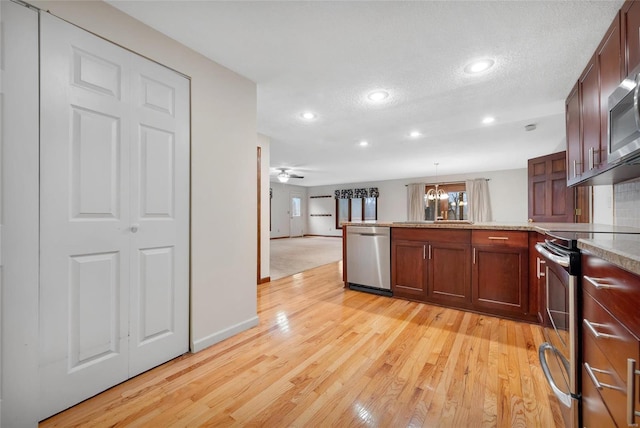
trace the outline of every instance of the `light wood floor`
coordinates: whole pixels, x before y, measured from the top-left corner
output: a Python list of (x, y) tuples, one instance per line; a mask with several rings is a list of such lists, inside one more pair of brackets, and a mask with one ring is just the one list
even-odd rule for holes
[(340, 263), (333, 263), (303, 273), (259, 286), (258, 307), (260, 322), (258, 326), (196, 354), (185, 355), (113, 388), (41, 423), (40, 427), (119, 427), (123, 426), (146, 427), (220, 426), (315, 427), (370, 426), (383, 427), (427, 426), (432, 427), (553, 427), (562, 425), (559, 410), (545, 381), (537, 359), (537, 346), (542, 340), (541, 330), (537, 326), (343, 289)]

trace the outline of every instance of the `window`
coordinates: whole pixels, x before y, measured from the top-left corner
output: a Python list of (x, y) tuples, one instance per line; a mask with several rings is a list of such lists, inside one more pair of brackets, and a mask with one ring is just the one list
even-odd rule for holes
[(439, 188), (445, 191), (448, 196), (448, 199), (428, 199), (426, 193), (435, 187), (430, 185), (425, 187), (425, 220), (468, 220), (468, 207), (466, 189), (465, 183), (449, 183)]
[(291, 200), (291, 216), (294, 217), (300, 217), (301, 215), (301, 198), (296, 196), (293, 196)]
[(377, 197), (367, 197), (365, 198), (336, 199), (336, 229), (342, 229), (341, 222), (364, 221), (377, 220)]

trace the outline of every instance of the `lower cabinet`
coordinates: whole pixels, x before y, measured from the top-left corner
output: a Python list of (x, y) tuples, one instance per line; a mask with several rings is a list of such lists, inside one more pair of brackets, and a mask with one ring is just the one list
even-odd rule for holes
[(512, 231), (495, 231), (473, 230), (472, 235), (473, 254), (472, 283), (472, 302), (476, 309), (517, 316), (526, 314), (529, 310), (528, 263), (528, 232)]
[(391, 270), (392, 290), (394, 296), (463, 309), (468, 309), (489, 314), (537, 322), (537, 293), (531, 310), (529, 290), (529, 232), (523, 231), (471, 230), (466, 229), (392, 228)]
[(427, 299), (427, 275), (426, 242), (402, 240), (397, 239), (392, 241), (392, 248), (391, 252), (392, 264), (391, 272), (392, 278), (392, 291), (394, 296), (423, 301)]
[[(437, 303), (457, 305), (461, 307), (469, 307), (471, 300), (470, 290), (469, 286), (470, 280), (470, 267), (469, 263), (470, 245), (467, 243), (457, 242), (436, 242), (429, 242), (428, 252), (428, 256), (430, 267), (428, 274), (428, 295), (430, 300)], [(460, 236), (468, 239), (468, 233)]]
[(412, 229), (394, 228), (392, 232), (391, 269), (392, 289), (394, 296), (426, 302), (452, 303), (457, 302), (467, 306), (470, 301), (469, 274), (470, 231), (466, 230), (432, 229)]
[(582, 387), (583, 401), (582, 418), (584, 427), (636, 426), (640, 419), (640, 397), (638, 393), (640, 352), (640, 315), (637, 307), (640, 300), (640, 277), (587, 253), (583, 253), (582, 304), (583, 313), (582, 332)]

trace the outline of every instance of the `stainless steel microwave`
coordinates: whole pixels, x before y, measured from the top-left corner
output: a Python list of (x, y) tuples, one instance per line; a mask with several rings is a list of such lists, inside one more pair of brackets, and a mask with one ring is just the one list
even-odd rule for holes
[(609, 97), (608, 102), (609, 118), (608, 122), (609, 126), (608, 131), (608, 163), (620, 163), (630, 161), (640, 156), (640, 112), (639, 108), (640, 74), (634, 79), (625, 79)]

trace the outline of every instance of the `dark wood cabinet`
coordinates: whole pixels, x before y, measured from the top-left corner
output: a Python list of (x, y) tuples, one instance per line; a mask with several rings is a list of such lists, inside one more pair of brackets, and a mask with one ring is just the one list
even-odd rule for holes
[(567, 148), (566, 152), (567, 164), (567, 182), (569, 185), (578, 184), (582, 175), (582, 160), (583, 156), (582, 152), (583, 146), (581, 141), (580, 118), (580, 103), (578, 83), (576, 83), (570, 93), (565, 102), (566, 121), (566, 132)]
[[(640, 315), (637, 306), (640, 301), (640, 277), (620, 268), (586, 252), (582, 256), (582, 285), (583, 291), (581, 304), (583, 315), (582, 325), (583, 413), (583, 423), (584, 427), (627, 426), (627, 418), (640, 409), (640, 398), (638, 394), (639, 376), (629, 364), (630, 360), (635, 362), (635, 371), (640, 360)], [(628, 402), (629, 390), (633, 391), (632, 400)], [(635, 422), (640, 418), (634, 415)]]
[(428, 249), (429, 263), (430, 265), (428, 283), (429, 291), (429, 297), (431, 301), (445, 304), (454, 304), (460, 307), (465, 307), (469, 306), (471, 299), (469, 286), (470, 280), (470, 268), (469, 261), (470, 249), (468, 232), (461, 236), (466, 238), (467, 243), (461, 242), (431, 242)]
[(625, 75), (630, 76), (639, 71), (640, 65), (640, 2), (636, 1), (626, 1), (621, 10), (621, 23), (623, 30), (623, 36), (625, 49), (624, 62)]
[(529, 308), (529, 312), (540, 325), (545, 323), (544, 309), (546, 304), (545, 297), (546, 263), (535, 248), (536, 243), (545, 242), (545, 234), (537, 232), (529, 232)]
[(526, 315), (529, 311), (528, 258), (528, 232), (514, 231), (486, 231), (474, 230), (472, 234), (473, 259), (472, 276), (472, 300), (474, 308), (519, 317)]
[(412, 228), (392, 228), (391, 274), (393, 296), (475, 311), (532, 322), (538, 322), (538, 299), (537, 289), (532, 291), (529, 286), (529, 246), (529, 232), (524, 231)]
[(391, 273), (393, 295), (414, 300), (447, 304), (470, 301), (469, 284), (469, 257), (470, 231), (466, 230), (432, 229), (414, 229), (394, 228), (392, 232)]
[(589, 62), (579, 79), (580, 116), (581, 132), (581, 151), (582, 157), (578, 161), (580, 169), (579, 180), (585, 179), (594, 174), (593, 168), (594, 166), (594, 150), (599, 150), (601, 133), (600, 128), (601, 123), (600, 114), (599, 72), (596, 55), (594, 55)]
[[(616, 180), (616, 174), (600, 175), (612, 167), (607, 160), (608, 128), (608, 98), (625, 76), (625, 54), (636, 49), (627, 43), (626, 35), (631, 27), (625, 27), (625, 22), (639, 30), (635, 15), (640, 12), (637, 5), (625, 4), (629, 11), (625, 14), (624, 9), (617, 14), (566, 100), (567, 170), (567, 181), (569, 185), (604, 183)], [(637, 63), (637, 55), (633, 54), (630, 60)]]
[(392, 248), (391, 252), (392, 264), (391, 272), (392, 278), (392, 291), (394, 296), (415, 300), (424, 301), (427, 296), (427, 275), (426, 242), (395, 239), (392, 242)]

